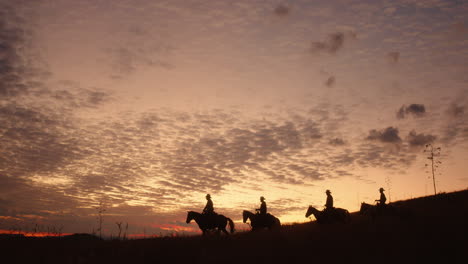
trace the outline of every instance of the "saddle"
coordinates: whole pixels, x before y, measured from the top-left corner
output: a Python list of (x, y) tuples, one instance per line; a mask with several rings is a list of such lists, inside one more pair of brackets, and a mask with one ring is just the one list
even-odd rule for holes
[(215, 227), (216, 226), (217, 218), (220, 215), (214, 212), (207, 212), (202, 214), (206, 223), (211, 227)]
[(332, 207), (334, 208), (328, 208), (323, 210), (322, 213), (324, 217), (325, 215), (325, 217), (333, 219), (334, 218), (337, 216), (337, 212), (336, 208)]
[(257, 213), (256, 215), (257, 217), (257, 221), (263, 225), (265, 226), (269, 225), (272, 221), (273, 217), (270, 213), (264, 214)]

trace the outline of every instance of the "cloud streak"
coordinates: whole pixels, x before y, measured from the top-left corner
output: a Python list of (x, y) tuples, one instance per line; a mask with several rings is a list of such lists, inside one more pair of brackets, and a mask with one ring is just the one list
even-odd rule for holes
[(15, 15), (16, 13), (13, 6), (3, 3), (2, 2), (0, 13), (0, 91), (0, 95), (2, 98), (15, 96), (25, 92), (28, 88), (23, 81), (23, 75), (27, 73), (19, 50), (25, 45), (24, 31), (21, 27), (16, 25), (16, 23), (20, 23)]
[(421, 133), (419, 134), (413, 130), (413, 131), (410, 132), (407, 137), (407, 140), (411, 146), (425, 146), (425, 145), (433, 142), (436, 138), (435, 136), (428, 134)]
[(421, 117), (425, 115), (426, 111), (425, 106), (422, 104), (412, 104), (408, 106), (404, 105), (399, 109), (396, 115), (398, 119), (403, 119), (407, 117), (408, 115), (412, 115), (416, 117)]
[(324, 53), (335, 54), (341, 49), (342, 49), (345, 43), (345, 40), (351, 39), (355, 39), (355, 34), (351, 32), (349, 33), (341, 32), (337, 32), (329, 35), (327, 39), (323, 41), (311, 42), (310, 52), (314, 54), (319, 53)]
[(390, 63), (398, 63), (400, 58), (400, 53), (396, 51), (392, 51), (394, 52), (389, 52), (387, 55), (387, 59), (388, 59)]
[(274, 12), (275, 15), (280, 16), (287, 16), (290, 12), (290, 8), (285, 5), (281, 4), (279, 4), (279, 5), (275, 7)]
[(381, 130), (377, 130), (373, 129), (369, 131), (369, 135), (367, 137), (368, 140), (375, 140), (386, 143), (398, 143), (402, 141), (399, 135), (399, 131), (398, 128), (391, 127), (387, 127), (387, 128)]

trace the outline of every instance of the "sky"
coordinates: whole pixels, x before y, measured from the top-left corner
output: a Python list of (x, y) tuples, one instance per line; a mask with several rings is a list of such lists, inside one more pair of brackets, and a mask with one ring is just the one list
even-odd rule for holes
[(430, 161), (424, 151), (427, 144), (441, 150), (435, 161), (441, 161), (435, 175), (436, 193), (467, 189), (468, 126), (468, 0), (390, 0), (386, 1), (316, 0), (279, 1), (225, 0), (0, 0), (0, 231), (56, 228), (66, 233), (89, 233), (98, 229), (98, 206), (103, 210), (103, 232), (108, 235), (118, 233), (116, 222), (129, 223), (128, 233), (135, 236), (199, 232), (196, 223), (185, 224), (187, 211), (202, 211), (207, 193), (211, 194), (215, 211), (234, 220), (238, 229), (249, 228), (242, 221), (242, 211), (259, 209), (259, 196), (265, 196), (269, 212), (286, 224), (312, 221), (304, 216), (309, 204), (322, 210), (326, 199), (325, 190), (331, 190), (336, 206), (357, 212), (361, 202), (374, 203), (382, 186), (389, 201), (396, 201), (434, 194), (433, 177), (425, 165)]

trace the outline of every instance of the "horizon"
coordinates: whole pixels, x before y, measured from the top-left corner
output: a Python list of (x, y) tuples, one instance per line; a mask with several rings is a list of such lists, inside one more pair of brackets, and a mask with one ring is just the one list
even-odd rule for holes
[[(255, 211), (260, 205), (260, 197), (265, 196), (269, 212), (285, 223), (303, 223), (311, 221), (303, 216), (309, 204), (323, 210), (326, 198), (325, 190), (331, 190), (335, 207), (357, 211), (361, 202), (374, 203), (382, 186), (389, 202), (466, 189), (468, 185), (465, 162), (468, 152), (468, 1), (383, 0), (358, 2), (335, 0), (322, 3), (311, 1), (268, 1), (162, 0), (158, 1), (102, 0), (0, 1), (0, 231), (20, 226), (62, 227), (63, 233), (89, 233), (97, 229), (99, 207), (103, 210), (105, 235), (116, 232), (116, 222), (128, 223), (132, 234), (170, 234), (174, 232), (200, 232), (195, 223), (185, 224), (187, 211), (202, 211), (206, 203), (205, 194), (211, 194), (215, 211), (232, 219), (242, 229), (242, 210)], [(441, 150), (434, 160), (437, 167), (433, 178), (426, 149), (428, 145)]]
[[(177, 228), (165, 233), (161, 232), (158, 234), (154, 233), (150, 234), (144, 233), (125, 233), (118, 234), (118, 230), (103, 230), (106, 232), (101, 235), (93, 229), (93, 232), (75, 233), (62, 233), (61, 230), (63, 226), (56, 228), (56, 226), (43, 226), (38, 228), (37, 223), (34, 229), (40, 229), (42, 231), (28, 230), (29, 226), (17, 226), (8, 230), (0, 229), (0, 235), (17, 235), (27, 237), (58, 237), (87, 234), (106, 240), (113, 240), (117, 239), (122, 240), (148, 239), (155, 238), (178, 237), (189, 237), (202, 235), (202, 233), (194, 221), (192, 221), (190, 226), (184, 230), (180, 230)], [(404, 200), (394, 201), (389, 204), (394, 204), (432, 197), (438, 197), (441, 195), (457, 193), (465, 191), (468, 191), (468, 186), (467, 188), (446, 193), (447, 192), (441, 192), (424, 196), (408, 198)], [(306, 222), (289, 222), (281, 223), (282, 226), (291, 226), (316, 222), (318, 221), (312, 214)], [(235, 233), (243, 233), (251, 231), (250, 224), (250, 220), (240, 228), (237, 226), (243, 222), (236, 222)], [(352, 215), (355, 214), (359, 214), (359, 210), (348, 212)], [(48, 228), (52, 229), (49, 231), (43, 231)]]
[[(57, 230), (48, 232), (44, 231), (38, 232), (29, 230), (22, 230), (19, 226), (17, 229), (4, 230), (0, 229), (0, 235), (21, 235), (25, 237), (59, 237), (77, 235), (91, 235), (104, 240), (113, 240), (117, 239), (122, 240), (148, 239), (155, 238), (180, 237), (189, 237), (202, 235), (202, 231), (197, 228), (188, 228), (182, 231), (178, 230), (173, 230), (169, 233), (149, 234), (144, 233), (122, 234), (118, 237), (118, 231), (115, 235), (113, 232), (107, 232), (101, 236), (97, 232), (81, 233), (61, 233)], [(464, 192), (468, 191), (468, 186), (467, 188), (446, 193), (447, 192), (442, 192), (425, 196), (415, 197), (403, 200), (391, 202), (394, 204), (403, 202), (404, 203), (409, 201), (422, 199), (432, 197), (439, 197), (442, 195)], [(305, 222), (291, 222), (281, 223), (282, 226), (292, 226), (316, 222), (318, 220), (312, 215), (308, 217), (309, 221)], [(236, 227), (235, 233), (241, 233), (250, 232), (252, 229), (243, 227), (239, 229)], [(351, 215), (355, 214), (359, 214), (359, 210), (350, 212)], [(192, 227), (197, 224), (192, 222)], [(54, 225), (53, 229), (55, 229)]]

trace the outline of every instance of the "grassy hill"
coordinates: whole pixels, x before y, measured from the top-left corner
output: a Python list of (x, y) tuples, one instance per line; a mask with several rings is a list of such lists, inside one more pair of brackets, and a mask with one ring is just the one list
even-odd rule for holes
[(468, 190), (458, 191), (391, 203), (404, 213), (403, 217), (398, 216), (377, 218), (374, 222), (354, 211), (351, 216), (352, 222), (347, 224), (320, 225), (314, 221), (303, 224), (284, 225), (279, 231), (244, 232), (225, 237), (210, 236), (174, 237), (117, 241), (104, 241), (91, 236), (81, 235), (59, 238), (0, 238), (0, 247), (6, 256), (12, 259), (9, 263), (300, 263), (317, 263), (321, 262), (344, 263), (348, 262), (357, 263), (369, 262), (382, 263), (398, 262), (403, 263), (440, 260), (444, 263), (461, 263), (455, 259), (461, 258), (466, 261), (468, 254)]

